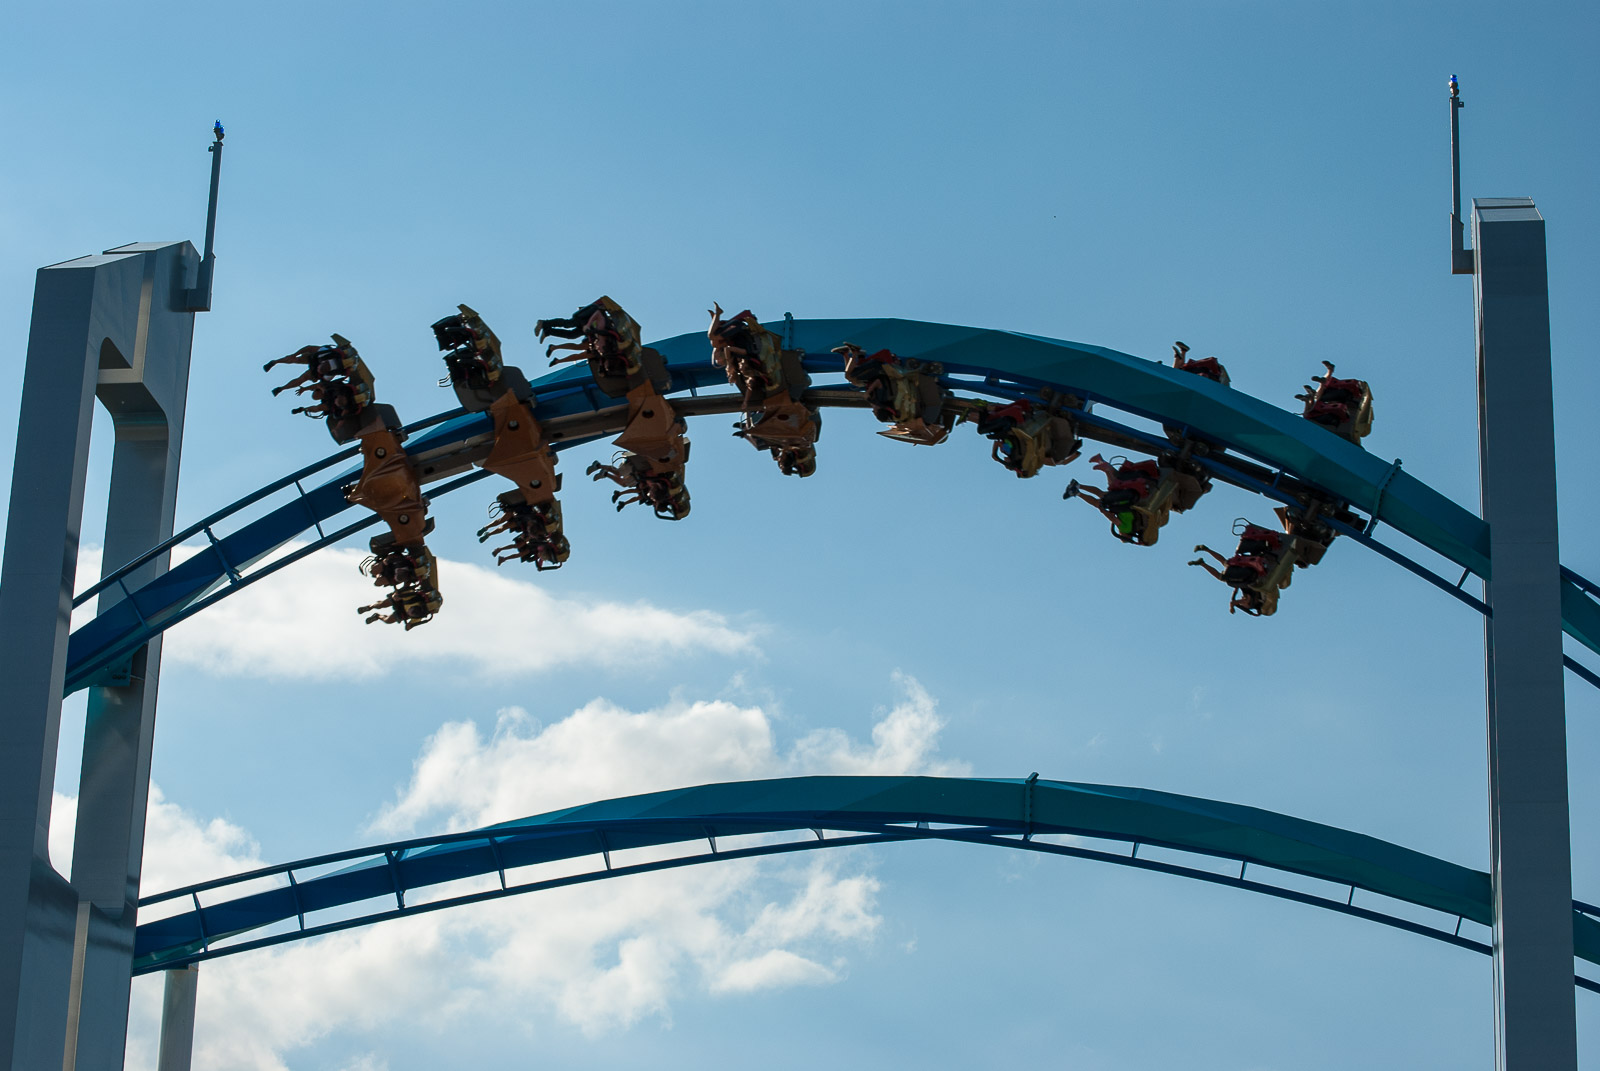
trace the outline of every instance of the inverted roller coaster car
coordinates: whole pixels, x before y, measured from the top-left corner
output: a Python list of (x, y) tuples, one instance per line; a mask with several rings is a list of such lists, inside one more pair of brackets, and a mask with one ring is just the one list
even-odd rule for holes
[[(620, 397), (643, 382), (650, 381), (660, 393), (670, 390), (670, 379), (663, 360), (656, 350), (642, 345), (639, 324), (611, 299), (604, 296), (579, 309), (569, 318), (537, 321), (536, 334), (541, 341), (548, 337), (583, 340), (566, 344), (552, 344), (546, 349), (553, 365), (586, 359), (597, 384), (609, 396)], [(557, 350), (577, 350), (572, 356), (554, 357)]]
[(809, 476), (815, 472), (816, 464), (815, 444), (820, 435), (821, 415), (818, 408), (788, 399), (780, 394), (781, 401), (769, 400), (760, 412), (746, 414), (743, 420), (734, 426), (734, 435), (745, 439), (758, 449), (768, 450), (785, 475)]
[(1291, 585), (1295, 567), (1305, 568), (1319, 564), (1337, 533), (1323, 518), (1322, 509), (1329, 509), (1329, 516), (1339, 512), (1317, 501), (1305, 506), (1282, 507), (1276, 510), (1284, 530), (1280, 532), (1239, 519), (1234, 523), (1239, 542), (1234, 555), (1226, 558), (1205, 545), (1197, 545), (1194, 550), (1210, 556), (1223, 566), (1220, 570), (1202, 558), (1191, 561), (1234, 589), (1229, 606), (1230, 612), (1241, 611), (1252, 616), (1270, 616), (1276, 612), (1279, 592)]
[(375, 399), (375, 383), (372, 375), (352, 344), (340, 335), (333, 334), (334, 346), (307, 346), (264, 365), (264, 371), (281, 364), (304, 364), (305, 371), (272, 391), (274, 396), (292, 388), (296, 394), (311, 394), (314, 404), (296, 407), (291, 412), (325, 420), (331, 436), (342, 445), (360, 436), (374, 417)]
[(892, 426), (879, 434), (889, 438), (920, 445), (937, 445), (949, 435), (943, 412), (951, 398), (938, 381), (943, 369), (941, 364), (904, 361), (887, 349), (868, 354), (859, 346), (847, 343), (832, 350), (845, 358), (844, 374), (848, 382), (863, 389), (874, 417)]
[(525, 401), (532, 399), (531, 388), (521, 370), (504, 364), (500, 341), (475, 310), (463, 304), (458, 306), (459, 314), (443, 318), (431, 326), (446, 364), (448, 375), (439, 384), (452, 386), (463, 407), (474, 412), (486, 410), (507, 391)]
[(1334, 378), (1335, 365), (1323, 360), (1327, 375), (1312, 378), (1317, 388), (1307, 385), (1297, 399), (1305, 402), (1304, 417), (1357, 445), (1371, 432), (1373, 418), (1372, 393), (1368, 383), (1360, 380)]
[(770, 396), (785, 391), (781, 344), (777, 336), (763, 328), (751, 311), (745, 310), (724, 321), (720, 304), (715, 303), (710, 312), (712, 319), (707, 334), (712, 347), (712, 362), (727, 374), (729, 383), (741, 392), (746, 412), (760, 409)]
[(492, 549), (497, 565), (513, 560), (533, 563), (539, 571), (558, 568), (570, 557), (570, 544), (564, 534), (561, 505), (554, 497), (537, 503), (529, 503), (518, 489), (502, 493), (491, 508), (492, 522), (477, 532), (481, 544), (497, 534), (508, 533), (512, 535), (512, 543)]
[(596, 480), (610, 479), (623, 489), (612, 493), (612, 500), (620, 512), (626, 505), (638, 502), (649, 506), (658, 518), (675, 521), (684, 519), (690, 511), (690, 497), (683, 481), (683, 469), (687, 459), (689, 444), (686, 440), (683, 444), (681, 460), (660, 462), (644, 455), (624, 453), (611, 465), (595, 462), (585, 471)]
[(1173, 367), (1179, 370), (1191, 373), (1216, 382), (1223, 386), (1229, 386), (1231, 381), (1226, 369), (1216, 357), (1190, 359), (1186, 356), (1190, 349), (1184, 342), (1174, 342)]
[(1154, 545), (1167, 518), (1168, 509), (1152, 510), (1149, 505), (1163, 475), (1155, 460), (1134, 462), (1124, 458), (1114, 458), (1109, 463), (1097, 453), (1091, 459), (1091, 464), (1106, 475), (1107, 486), (1105, 490), (1071, 481), (1063, 498), (1080, 498), (1110, 521), (1112, 535), (1121, 542), (1143, 546)]
[(396, 542), (392, 534), (386, 533), (372, 539), (369, 544), (370, 554), (359, 566), (360, 571), (371, 578), (375, 586), (395, 588), (431, 583), (436, 574), (436, 559), (430, 550), (422, 543), (402, 546)]
[(369, 624), (379, 622), (391, 624), (402, 624), (407, 631), (413, 628), (430, 622), (442, 607), (443, 600), (440, 592), (435, 587), (416, 585), (401, 588), (378, 602), (358, 608), (357, 613), (369, 614), (364, 621)]
[[(443, 605), (437, 582), (437, 560), (421, 540), (408, 544), (401, 544), (391, 532), (373, 538), (370, 543), (371, 556), (361, 563), (361, 571), (373, 579), (375, 586), (392, 588), (388, 595), (374, 603), (357, 608), (358, 613), (367, 614), (366, 623), (380, 622), (403, 625), (406, 630), (429, 622)], [(431, 530), (431, 522), (425, 530)]]
[(991, 453), (994, 460), (1021, 478), (1032, 478), (1043, 466), (1066, 464), (1078, 457), (1082, 443), (1073, 417), (1063, 407), (1038, 405), (1026, 399), (1003, 405), (975, 401), (963, 414), (963, 418), (975, 422), (978, 432), (994, 442)]

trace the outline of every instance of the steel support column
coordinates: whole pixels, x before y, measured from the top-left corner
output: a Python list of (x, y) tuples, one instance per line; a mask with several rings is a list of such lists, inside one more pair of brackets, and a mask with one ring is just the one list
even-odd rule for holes
[[(78, 1024), (74, 1062), (65, 1071), (119, 1071), (123, 1067), (133, 945), (155, 721), (161, 645), (158, 638), (134, 654), (125, 679), (91, 689), (89, 696), (71, 878), (81, 902), (90, 904), (81, 988), (72, 991), (69, 1010)], [(193, 248), (185, 244), (124, 248), (142, 249), (154, 284), (140, 313), (138, 348), (127, 368), (101, 368), (97, 395), (112, 417), (115, 438), (102, 567), (107, 574), (173, 534), (193, 325), (183, 284), (193, 261)], [(169, 563), (165, 553), (137, 572), (142, 579), (159, 575)], [(98, 597), (101, 611), (125, 597), (115, 586)]]
[(190, 1071), (192, 1058), (197, 999), (197, 987), (199, 964), (191, 964), (187, 967), (163, 972), (165, 980), (157, 1071)]
[(107, 529), (108, 557), (148, 546), (153, 523), (169, 522), (194, 318), (181, 297), (199, 264), (187, 242), (129, 245), (39, 270), (27, 358), (0, 594), (0, 671), (7, 683), (8, 710), (0, 723), (0, 1070), (61, 1068), (69, 1051), (81, 1067), (121, 1067), (153, 701), (152, 652), (146, 652), (123, 678), (91, 699), (74, 868), (84, 895), (54, 871), (48, 857), (48, 837), (72, 594), (74, 588), (93, 408), (97, 395), (112, 415), (118, 437)]
[(1496, 1059), (1500, 1071), (1577, 1071), (1571, 900), (1571, 870), (1548, 286), (1544, 222), (1530, 199), (1475, 199), (1472, 216), (1479, 386), (1480, 460), (1483, 516), (1490, 526), (1492, 576), (1484, 595), (1493, 615), (1486, 619), (1487, 717), (1493, 902)]

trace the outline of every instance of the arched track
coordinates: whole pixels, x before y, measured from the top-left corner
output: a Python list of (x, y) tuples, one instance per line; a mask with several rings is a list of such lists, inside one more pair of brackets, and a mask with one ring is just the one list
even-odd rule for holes
[[(943, 362), (946, 382), (960, 393), (1022, 398), (1047, 385), (1076, 395), (1101, 408), (1084, 416), (1084, 434), (1127, 448), (1152, 450), (1166, 441), (1103, 415), (1105, 407), (1183, 429), (1227, 447), (1203, 462), (1216, 478), (1286, 502), (1297, 485), (1320, 490), (1370, 515), (1364, 530), (1340, 529), (1483, 612), (1488, 608), (1460, 589), (1468, 575), (1489, 576), (1488, 527), (1481, 519), (1390, 463), (1281, 408), (1193, 375), (1113, 350), (1010, 332), (890, 319), (868, 320), (794, 320), (767, 325), (806, 354), (806, 367), (815, 375), (837, 374), (843, 366), (830, 349), (848, 340), (870, 349), (888, 348), (905, 358)], [(376, 523), (370, 513), (333, 531), (324, 524), (351, 508), (343, 494), (358, 472), (336, 468), (356, 454), (353, 447), (275, 482), (205, 519), (112, 573), (75, 599), (75, 606), (104, 591), (99, 615), (70, 636), (66, 692), (118, 677), (132, 653), (166, 628), (297, 559)], [(489, 475), (472, 466), (486, 455), (492, 430), (487, 415), (455, 412), (419, 421), (406, 448), (432, 498)], [(558, 450), (620, 431), (624, 407), (598, 390), (581, 365), (538, 380), (536, 414)], [(727, 385), (722, 372), (711, 365), (705, 336), (695, 332), (654, 344), (671, 368), (676, 408), (685, 415), (733, 412), (740, 407), (737, 395), (709, 393)], [(1600, 652), (1600, 587), (1563, 568), (1564, 630), (1592, 651)], [(1378, 543), (1370, 534), (1381, 520), (1463, 570), (1457, 583)], [(820, 405), (860, 406), (860, 393), (846, 385), (822, 385), (809, 396)], [(175, 567), (167, 568), (169, 548), (203, 534), (211, 545)], [(217, 529), (280, 495), (290, 500), (219, 536)], [(316, 534), (293, 554), (263, 563), (274, 551)], [(1600, 676), (1568, 657), (1567, 666), (1600, 687)], [(303, 484), (315, 476), (324, 480), (308, 491)]]
[[(1466, 920), (1487, 927), (1491, 919), (1489, 875), (1377, 839), (1255, 808), (1148, 790), (1055, 781), (927, 777), (808, 777), (709, 785), (597, 802), (459, 834), (394, 842), (276, 866), (146, 897), (140, 903), (141, 915), (161, 904), (183, 905), (187, 910), (137, 926), (134, 973), (144, 973), (419, 913), (588, 881), (693, 864), (837, 846), (933, 839), (995, 845), (1129, 865), (1256, 891), (1369, 919), (1488, 954), (1489, 945), (1459, 933)], [(1576, 958), (1600, 965), (1600, 908), (1574, 903), (1573, 923)], [(589, 872), (543, 879), (518, 868), (588, 857), (596, 864)], [(1440, 912), (1440, 926), (1397, 915), (1379, 897)], [(1272, 879), (1289, 873), (1329, 883), (1326, 894), (1290, 888)], [(445, 883), (488, 877), (488, 888), (441, 890)], [(1204, 867), (1216, 859), (1239, 864), (1238, 876)], [(1132, 844), (1126, 855), (1076, 838)], [(1600, 981), (1577, 976), (1574, 983), (1600, 993)], [(1034, 838), (1066, 834), (1076, 842), (1051, 844)], [(1161, 849), (1164, 859), (1139, 858), (1140, 847)], [(728, 843), (755, 835), (760, 843)]]

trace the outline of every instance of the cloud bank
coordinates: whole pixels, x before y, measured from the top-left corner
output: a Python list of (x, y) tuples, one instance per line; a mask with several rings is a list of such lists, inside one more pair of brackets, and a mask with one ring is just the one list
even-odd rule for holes
[[(531, 1039), (554, 1018), (594, 1036), (649, 1019), (670, 1022), (673, 1003), (686, 999), (734, 1000), (757, 991), (834, 983), (848, 976), (850, 950), (869, 947), (882, 922), (869, 855), (843, 849), (784, 860), (741, 860), (628, 877), (434, 913), (207, 963), (201, 969), (196, 1065), (230, 1071), (284, 1071), (296, 1053), (330, 1035), (367, 1052), (364, 1066), (381, 1067), (388, 1030), (405, 1023), (452, 1033), (473, 1023), (515, 1023)], [(545, 727), (516, 707), (502, 711), (487, 731), (469, 720), (444, 724), (420, 748), (408, 782), (376, 809), (370, 832), (392, 835), (500, 821), (591, 800), (709, 781), (822, 773), (964, 773), (966, 767), (937, 758), (940, 721), (933, 698), (911, 678), (897, 677), (902, 700), (876, 715), (869, 742), (835, 728), (813, 731), (784, 748), (765, 709), (722, 701), (679, 701), (636, 713), (599, 699)], [(247, 831), (220, 820), (203, 821), (152, 791), (145, 888), (152, 891), (260, 864)], [(153, 1068), (159, 1019), (160, 981), (140, 979), (130, 1026), (129, 1068)]]
[[(369, 678), (410, 665), (454, 663), (481, 675), (506, 678), (572, 665), (618, 666), (694, 653), (747, 654), (754, 650), (755, 630), (733, 626), (724, 616), (709, 611), (675, 612), (643, 602), (623, 603), (578, 597), (564, 600), (511, 572), (453, 560), (438, 562), (445, 607), (434, 621), (410, 632), (383, 624), (366, 625), (354, 608), (374, 601), (382, 594), (357, 568), (366, 555), (357, 549), (328, 549), (308, 557), (226, 599), (169, 631), (163, 652), (168, 665), (190, 665), (216, 675), (290, 679)], [(485, 621), (495, 621), (494, 642), (485, 643)]]

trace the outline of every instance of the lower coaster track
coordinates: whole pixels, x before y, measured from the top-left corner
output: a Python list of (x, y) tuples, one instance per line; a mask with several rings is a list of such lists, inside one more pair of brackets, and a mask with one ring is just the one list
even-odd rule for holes
[[(136, 928), (134, 973), (147, 973), (398, 918), (536, 891), (682, 866), (852, 845), (931, 840), (981, 844), (1130, 866), (1260, 893), (1351, 915), (1487, 954), (1491, 945), (1461, 931), (1470, 922), (1486, 937), (1492, 916), (1489, 875), (1374, 838), (1260, 809), (1149, 790), (1044, 780), (919, 777), (810, 777), (716, 784), (602, 801), (461, 833), (369, 846), (244, 873), (145, 897), (139, 904), (141, 918), (180, 909)], [(1600, 965), (1600, 908), (1574, 901), (1575, 958)], [(594, 870), (546, 878), (524, 868), (584, 858), (595, 860)], [(1575, 974), (1574, 985), (1600, 993), (1600, 981)], [(1315, 891), (1284, 884), (1290, 875), (1312, 879)], [(1433, 921), (1397, 914), (1402, 904)]]

